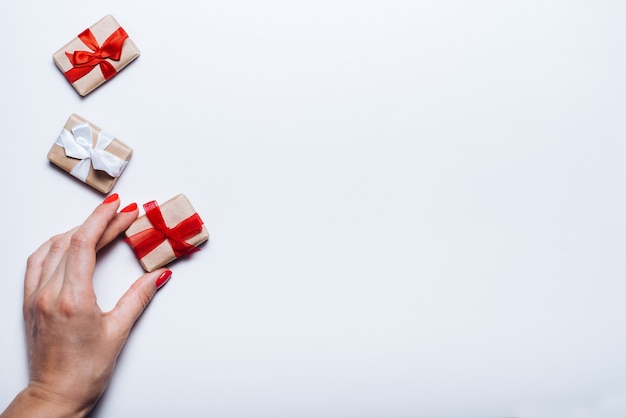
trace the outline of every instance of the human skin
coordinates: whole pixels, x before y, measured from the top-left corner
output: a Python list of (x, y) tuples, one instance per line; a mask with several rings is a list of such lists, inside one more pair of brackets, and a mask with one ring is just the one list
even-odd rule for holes
[(114, 193), (97, 207), (83, 224), (63, 234), (56, 235), (44, 243), (28, 258), (25, 276), (23, 309), (27, 342), (30, 378), (27, 387), (19, 393), (0, 417), (83, 417), (92, 409), (109, 383), (119, 354), (135, 322), (151, 301), (156, 292), (171, 277), (171, 271), (164, 268), (145, 274), (135, 281), (110, 312), (103, 312), (98, 306), (92, 280), (95, 268), (97, 251), (118, 237), (138, 216), (137, 204), (131, 204), (118, 212), (121, 199)]

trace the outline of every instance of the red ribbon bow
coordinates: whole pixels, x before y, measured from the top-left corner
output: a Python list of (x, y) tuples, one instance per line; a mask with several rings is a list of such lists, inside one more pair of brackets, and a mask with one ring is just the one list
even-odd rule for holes
[(100, 47), (98, 43), (90, 29), (84, 31), (77, 37), (92, 51), (76, 51), (72, 53), (66, 52), (65, 53), (73, 67), (64, 73), (69, 82), (72, 83), (83, 77), (99, 65), (105, 80), (108, 80), (117, 74), (117, 72), (111, 63), (105, 60), (110, 59), (115, 61), (119, 61), (121, 56), (123, 43), (129, 37), (122, 27), (120, 27), (110, 35)]
[(164, 221), (161, 211), (155, 200), (144, 204), (146, 215), (153, 227), (133, 235), (126, 239), (139, 259), (144, 257), (166, 240), (168, 240), (176, 257), (189, 255), (199, 250), (201, 250), (185, 241), (202, 232), (203, 222), (197, 213), (185, 219), (172, 228), (169, 228)]

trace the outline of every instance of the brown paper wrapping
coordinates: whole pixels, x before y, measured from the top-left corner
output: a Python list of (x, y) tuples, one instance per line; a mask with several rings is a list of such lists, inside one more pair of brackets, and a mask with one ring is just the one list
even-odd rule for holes
[[(91, 72), (71, 84), (81, 96), (85, 96), (106, 81), (98, 64)], [(77, 50), (89, 51), (90, 49), (77, 37), (53, 54), (53, 59), (58, 68), (64, 73), (71, 69), (72, 65), (64, 52), (72, 53)], [(100, 45), (120, 26), (113, 16), (107, 15), (89, 28)], [(108, 60), (118, 72), (141, 54), (135, 43), (129, 37), (124, 42), (120, 61)]]
[[(191, 204), (184, 194), (180, 194), (165, 202), (159, 206), (165, 222), (168, 227), (173, 227), (196, 212)], [(148, 272), (153, 271), (177, 259), (168, 241), (166, 240), (151, 252), (139, 260), (143, 268)], [(125, 233), (126, 238), (145, 230), (152, 228), (152, 225), (146, 216), (142, 215), (131, 225)], [(198, 246), (209, 239), (209, 234), (204, 224), (202, 230), (198, 235), (186, 241), (191, 245)]]
[[(119, 177), (111, 177), (105, 171), (94, 170), (92, 166), (85, 183), (105, 194), (109, 193), (113, 188)], [(66, 156), (64, 148), (55, 143), (50, 150), (47, 157), (53, 163), (69, 173), (81, 160)], [(105, 150), (128, 162), (134, 150), (118, 139), (114, 139)], [(75, 114), (72, 114), (63, 128), (71, 132), (72, 127), (81, 124), (88, 123), (92, 131), (93, 146), (95, 147), (99, 133), (101, 129), (85, 119)]]

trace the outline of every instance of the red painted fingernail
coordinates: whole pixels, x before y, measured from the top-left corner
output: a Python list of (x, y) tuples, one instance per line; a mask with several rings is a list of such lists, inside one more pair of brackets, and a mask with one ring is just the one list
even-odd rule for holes
[(103, 203), (106, 204), (111, 203), (117, 200), (118, 200), (119, 197), (117, 193), (113, 193), (115, 194), (112, 194), (105, 199), (104, 199)]
[(165, 270), (159, 277), (156, 281), (156, 288), (158, 289), (162, 287), (170, 278), (172, 274), (172, 270)]
[(125, 212), (125, 213), (129, 212), (133, 212), (133, 211), (137, 210), (137, 205), (136, 203), (132, 203), (122, 209), (121, 212)]

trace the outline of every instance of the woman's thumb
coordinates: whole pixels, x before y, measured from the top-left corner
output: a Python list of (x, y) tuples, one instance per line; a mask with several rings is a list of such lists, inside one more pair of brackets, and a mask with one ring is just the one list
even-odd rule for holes
[(111, 313), (117, 320), (117, 325), (128, 332), (152, 300), (157, 290), (165, 284), (170, 278), (172, 274), (171, 270), (165, 269), (160, 269), (153, 272), (147, 273), (136, 280), (120, 299)]

